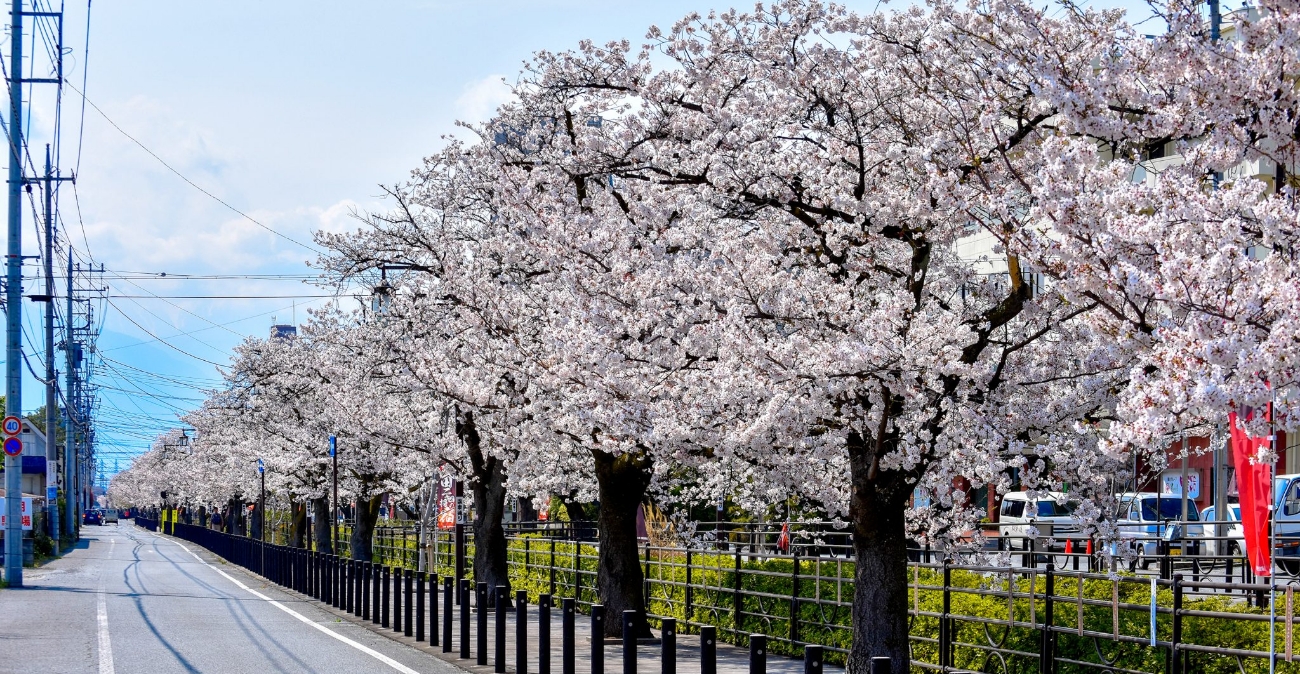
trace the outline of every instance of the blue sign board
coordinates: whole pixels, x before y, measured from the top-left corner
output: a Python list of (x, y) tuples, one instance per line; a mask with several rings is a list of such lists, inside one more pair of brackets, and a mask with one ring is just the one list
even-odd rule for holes
[(333, 457), (336, 453), (337, 447), (337, 441), (336, 436), (332, 435), (329, 438), (329, 456)]
[(259, 457), (257, 464), (257, 470), (259, 474), (263, 474), (265, 469), (264, 464), (263, 460)]
[(46, 493), (47, 502), (54, 503), (57, 499), (58, 488), (54, 486), (48, 486)]

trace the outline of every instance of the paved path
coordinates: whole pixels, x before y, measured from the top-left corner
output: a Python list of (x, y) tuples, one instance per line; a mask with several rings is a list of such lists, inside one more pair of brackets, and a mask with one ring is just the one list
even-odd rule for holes
[(0, 672), (25, 674), (35, 672), (109, 674), (187, 672), (427, 672), (453, 674), (461, 669), (338, 616), (301, 597), (287, 593), (189, 544), (162, 537), (125, 523), (82, 529), (85, 536), (77, 548), (42, 568), (26, 570), (23, 589), (0, 589), (0, 614), (5, 622), (0, 631)]

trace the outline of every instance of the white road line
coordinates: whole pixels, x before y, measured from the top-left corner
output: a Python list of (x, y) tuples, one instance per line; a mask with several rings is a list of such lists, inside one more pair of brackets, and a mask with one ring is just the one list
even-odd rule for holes
[[(383, 654), (362, 644), (337, 633), (278, 602), (252, 589), (233, 577), (218, 568), (207, 563), (183, 544), (173, 540), (172, 542), (179, 546), (193, 557), (200, 563), (219, 574), (240, 588), (261, 599), (308, 625), (339, 641), (344, 643), (382, 662), (403, 674), (418, 674), (418, 672)], [(106, 673), (101, 669), (101, 674), (112, 674), (110, 663), (110, 670)]]
[[(109, 624), (107, 612), (104, 576), (101, 571), (98, 584), (97, 601), (98, 646), (99, 674), (115, 674), (109, 628)], [(114, 538), (110, 543), (109, 557), (111, 558), (116, 541)]]

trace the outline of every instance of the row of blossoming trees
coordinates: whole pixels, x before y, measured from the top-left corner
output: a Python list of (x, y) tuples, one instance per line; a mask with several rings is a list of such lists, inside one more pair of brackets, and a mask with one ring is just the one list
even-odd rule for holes
[[(507, 582), (500, 518), (507, 493), (599, 503), (600, 595), (613, 614), (643, 606), (634, 527), (637, 504), (660, 495), (682, 503), (728, 497), (756, 508), (794, 495), (850, 522), (856, 563), (852, 672), (871, 655), (889, 654), (898, 672), (907, 670), (906, 538), (961, 536), (976, 519), (956, 485), (1009, 487), (1011, 472), (1030, 490), (1069, 487), (1100, 536), (1114, 534), (1109, 492), (1136, 453), (1159, 465), (1171, 440), (1206, 432), (1231, 409), (1275, 402), (1279, 426), (1295, 425), (1300, 295), (1295, 254), (1300, 230), (1290, 170), (1297, 165), (1300, 24), (1294, 0), (1274, 0), (1228, 17), (1225, 40), (1213, 40), (1197, 5), (1179, 2), (1159, 8), (1168, 33), (1143, 37), (1117, 13), (1000, 0), (863, 15), (805, 0), (787, 0), (752, 11), (687, 17), (667, 31), (652, 29), (641, 47), (624, 42), (535, 55), (495, 118), (448, 143), (390, 195), (395, 207), (347, 235), (319, 234), (325, 278), (348, 284), (390, 269), (394, 290), (378, 312), (322, 311), (292, 340), (249, 341), (239, 348), (224, 388), (185, 420), (198, 430), (195, 444), (179, 453), (164, 440), (113, 483), (117, 497), (145, 504), (165, 490), (188, 502), (214, 504), (255, 494), (253, 464), (264, 458), (269, 491), (303, 523), (304, 503), (324, 505), (329, 479), (324, 437), (339, 436), (341, 488), (357, 505), (352, 551), (366, 557), (380, 496), (410, 501), (444, 461), (472, 482), (479, 545), (474, 572), (491, 583)], [(993, 238), (992, 259), (961, 254), (971, 237)], [(1154, 147), (1181, 155), (1158, 171), (1143, 160)], [(910, 507), (918, 487), (935, 495), (929, 506)]]

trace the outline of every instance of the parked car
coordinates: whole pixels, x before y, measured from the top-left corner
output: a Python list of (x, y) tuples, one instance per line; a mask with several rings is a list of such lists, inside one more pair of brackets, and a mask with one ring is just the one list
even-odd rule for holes
[[(1120, 536), (1136, 554), (1136, 559), (1130, 564), (1131, 569), (1141, 568), (1145, 570), (1158, 555), (1159, 541), (1164, 540), (1177, 541), (1183, 538), (1193, 539), (1187, 545), (1187, 554), (1199, 554), (1200, 543), (1197, 539), (1204, 537), (1204, 528), (1200, 523), (1199, 513), (1193, 500), (1151, 492), (1131, 493), (1117, 494), (1120, 505), (1117, 520)], [(1182, 548), (1173, 546), (1170, 554), (1179, 554)], [(1187, 515), (1187, 523), (1181, 522), (1185, 511)]]
[(1043, 548), (1064, 548), (1066, 538), (1078, 533), (1079, 529), (1073, 517), (1073, 510), (1065, 493), (1052, 492), (1037, 498), (1031, 498), (1028, 492), (1020, 491), (1007, 493), (1003, 496), (999, 514), (1000, 536), (1008, 541), (1008, 548), (1028, 549), (1032, 528), (1036, 529), (1037, 540), (1055, 539), (1052, 544)]
[(1200, 518), (1203, 524), (1204, 537), (1208, 539), (1202, 549), (1202, 554), (1212, 554), (1218, 556), (1240, 555), (1245, 548), (1244, 543), (1244, 529), (1241, 523), (1241, 512), (1239, 504), (1230, 504), (1224, 508), (1225, 517), (1221, 536), (1213, 523), (1219, 522), (1217, 506), (1211, 505), (1201, 511)]
[(103, 518), (100, 512), (93, 509), (83, 511), (83, 524), (88, 525), (93, 524), (103, 526)]
[(117, 524), (119, 521), (119, 512), (115, 509), (110, 508), (103, 511), (103, 524)]
[(1274, 515), (1276, 527), (1274, 531), (1277, 564), (1284, 571), (1293, 576), (1300, 575), (1300, 474), (1277, 475), (1274, 480), (1274, 501), (1278, 506)]

